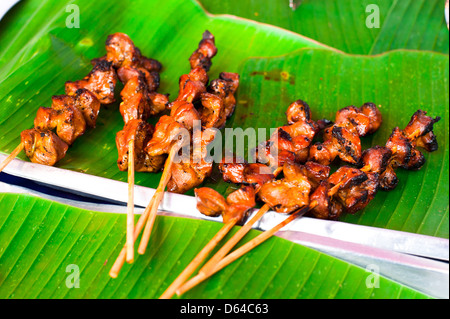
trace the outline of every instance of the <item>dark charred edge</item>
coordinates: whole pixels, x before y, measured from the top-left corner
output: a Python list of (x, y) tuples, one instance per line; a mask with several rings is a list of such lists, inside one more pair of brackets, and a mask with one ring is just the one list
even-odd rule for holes
[(416, 156), (412, 155), (408, 163), (413, 163), (410, 165), (402, 166), (402, 168), (409, 170), (418, 170), (422, 168), (426, 161), (426, 159), (422, 153), (416, 149), (417, 153), (413, 153), (418, 156)]
[(336, 138), (337, 139), (339, 144), (342, 145), (347, 153), (356, 163), (359, 162), (360, 158), (359, 157), (355, 155), (353, 150), (348, 144), (347, 140), (343, 137), (342, 130), (343, 129), (342, 127), (334, 126), (332, 130), (332, 136)]
[(292, 142), (292, 138), (290, 134), (285, 131), (281, 128), (278, 129), (279, 136), (281, 139), (286, 140), (290, 142)]
[(94, 67), (91, 72), (92, 73), (94, 73), (96, 71), (100, 71), (105, 72), (113, 70), (113, 65), (112, 67), (113, 62), (110, 62), (104, 59), (99, 59), (101, 60), (96, 61)]

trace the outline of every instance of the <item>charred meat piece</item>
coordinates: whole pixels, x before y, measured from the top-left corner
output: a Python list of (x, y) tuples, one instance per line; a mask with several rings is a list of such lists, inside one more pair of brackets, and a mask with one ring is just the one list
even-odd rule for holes
[(160, 118), (155, 127), (155, 130), (152, 137), (148, 142), (144, 150), (151, 156), (155, 156), (169, 153), (171, 147), (173, 142), (178, 139), (183, 130), (185, 130), (183, 126), (171, 117), (165, 115)]
[(190, 63), (192, 69), (199, 67), (203, 68), (205, 71), (209, 71), (211, 64), (211, 59), (216, 55), (217, 51), (215, 44), (215, 39), (213, 35), (207, 30), (203, 34), (202, 40), (200, 42), (197, 50), (195, 50), (189, 59)]
[(390, 161), (392, 155), (392, 151), (386, 147), (376, 146), (366, 150), (362, 152), (361, 160), (359, 166), (361, 167), (365, 167), (371, 171), (380, 174), (385, 171)]
[[(330, 176), (327, 180), (323, 180), (310, 197), (310, 201), (316, 203), (316, 206), (310, 211), (315, 217), (323, 219), (338, 219), (340, 216), (347, 208), (351, 211), (355, 212), (357, 203), (362, 204), (360, 203), (368, 204), (367, 197), (364, 197), (361, 193), (357, 191), (364, 187), (364, 183), (369, 179), (366, 173), (354, 168), (343, 166)], [(352, 198), (349, 194), (357, 195), (357, 198)], [(370, 184), (370, 188), (374, 185)], [(354, 187), (360, 187), (357, 189)]]
[(309, 154), (309, 159), (317, 162), (323, 165), (328, 165), (338, 157), (342, 160), (349, 163), (354, 164), (359, 162), (361, 154), (361, 143), (358, 134), (349, 130), (345, 127), (337, 126), (336, 124), (331, 127), (324, 130), (324, 137), (325, 141), (322, 143), (317, 143), (311, 146)]
[(119, 157), (117, 162), (118, 166), (121, 171), (126, 171), (128, 168), (129, 144), (130, 140), (134, 140), (135, 171), (142, 172), (156, 172), (161, 170), (164, 164), (165, 159), (165, 155), (149, 156), (144, 150), (144, 148), (152, 136), (154, 130), (152, 126), (144, 121), (138, 119), (134, 119), (127, 122), (123, 130), (119, 131), (116, 136), (116, 143)]
[[(326, 178), (329, 172), (323, 167), (320, 168), (308, 165), (308, 167), (294, 163), (287, 162), (283, 167), (284, 178), (280, 180), (271, 180), (262, 185), (258, 193), (260, 199), (277, 212), (282, 213), (290, 213), (309, 204), (309, 197), (310, 193), (313, 188), (313, 184), (317, 184), (322, 178)], [(318, 177), (313, 183), (309, 179), (308, 175)]]
[(427, 134), (433, 130), (433, 125), (440, 120), (440, 117), (437, 117), (434, 119), (426, 115), (427, 111), (419, 110), (414, 113), (405, 129), (403, 130), (408, 139), (412, 141)]
[(323, 134), (324, 142), (314, 144), (310, 150), (309, 159), (324, 165), (328, 165), (338, 157), (345, 162), (352, 164), (356, 164), (360, 161), (361, 153), (361, 144), (360, 137), (373, 133), (378, 129), (382, 121), (382, 117), (380, 112), (376, 105), (372, 103), (366, 103), (359, 108), (352, 106), (346, 107), (338, 111), (336, 115), (336, 120), (334, 125), (325, 129)]
[(391, 150), (392, 154), (391, 160), (391, 164), (394, 168), (399, 167), (410, 170), (416, 170), (421, 168), (425, 162), (425, 159), (422, 153), (415, 148), (412, 142), (408, 139), (407, 135), (396, 126), (391, 134), (387, 143), (386, 142), (386, 147)]
[(196, 121), (200, 122), (201, 120), (200, 115), (192, 103), (184, 101), (176, 101), (171, 104), (170, 111), (170, 116), (177, 122), (190, 131), (192, 130), (194, 126)]
[(107, 53), (105, 59), (111, 62), (115, 68), (126, 67), (131, 67), (140, 69), (144, 69), (150, 72), (154, 71), (159, 72), (162, 68), (161, 63), (156, 60), (147, 58), (142, 55), (139, 49), (135, 46), (133, 42), (128, 35), (121, 33), (115, 33), (108, 36), (106, 43), (106, 49)]
[(86, 89), (93, 93), (100, 102), (102, 104), (109, 104), (115, 102), (114, 95), (114, 91), (116, 84), (117, 80), (117, 76), (115, 71), (113, 68), (112, 63), (105, 60), (99, 60), (89, 74), (84, 78), (75, 82), (69, 81), (65, 83), (66, 94), (71, 95), (76, 94), (76, 91), (80, 89)]
[(171, 172), (171, 176), (168, 182), (167, 187), (168, 191), (178, 193), (185, 193), (186, 191), (199, 185), (203, 182), (206, 177), (211, 175), (213, 162), (207, 159), (207, 155), (208, 151), (207, 146), (214, 140), (216, 132), (215, 130), (208, 129), (202, 132), (201, 136), (193, 136), (193, 149), (188, 159), (182, 158), (178, 161), (172, 164)]
[(206, 85), (208, 81), (208, 77), (205, 70), (200, 67), (191, 70), (189, 74), (185, 74), (180, 77), (179, 84), (179, 94), (175, 101), (181, 101), (194, 102), (200, 99), (202, 93), (206, 92)]
[(229, 182), (237, 184), (240, 184), (244, 182), (244, 168), (248, 165), (243, 159), (237, 158), (233, 156), (232, 160), (228, 162), (228, 158), (226, 157), (222, 160), (218, 167), (222, 175), (222, 177), (225, 182)]
[(21, 134), (21, 141), (24, 146), (24, 150), (27, 156), (32, 162), (52, 166), (64, 157), (69, 146), (54, 133), (48, 130), (42, 131), (34, 128), (32, 129), (24, 130)]
[(237, 224), (242, 224), (245, 220), (250, 209), (256, 205), (255, 198), (255, 190), (250, 186), (243, 186), (243, 187), (229, 194), (226, 199), (216, 191), (210, 188), (203, 188), (195, 189), (195, 194), (197, 201), (197, 209), (203, 214), (208, 216), (215, 217), (222, 215), (224, 223), (227, 223), (234, 219), (237, 220)]
[(66, 95), (52, 96), (52, 107), (50, 108), (40, 107), (35, 118), (34, 123), (35, 128), (41, 131), (56, 129), (56, 133), (66, 144), (71, 145), (75, 140), (75, 139), (84, 134), (86, 127), (86, 122), (80, 110), (75, 105), (75, 100), (73, 97)]

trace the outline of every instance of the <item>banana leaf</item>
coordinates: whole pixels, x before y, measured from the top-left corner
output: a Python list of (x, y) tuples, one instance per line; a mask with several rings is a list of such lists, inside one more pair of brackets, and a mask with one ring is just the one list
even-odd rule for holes
[[(57, 299), (68, 298), (77, 299), (158, 298), (168, 286), (198, 252), (221, 227), (219, 223), (158, 215), (147, 254), (141, 256), (131, 265), (125, 264), (118, 278), (112, 280), (107, 273), (123, 245), (125, 238), (122, 226), (125, 222), (126, 215), (90, 211), (33, 196), (20, 194), (0, 194), (0, 298), (26, 299)], [(385, 278), (372, 279), (373, 273), (313, 250), (280, 238), (274, 237), (181, 297), (188, 299), (207, 298), (230, 299), (239, 298), (284, 299), (299, 298), (412, 299), (429, 297)], [(245, 242), (257, 235), (258, 231), (253, 231), (245, 238)]]
[[(281, 0), (251, 0), (247, 1), (231, 0), (200, 0), (206, 10), (214, 14), (230, 14), (281, 27), (306, 36), (345, 52), (353, 54), (368, 54), (372, 55), (398, 49), (428, 50), (449, 54), (449, 40), (448, 31), (444, 15), (445, 0), (330, 0), (326, 1), (316, 0), (298, 0), (292, 2), (299, 5), (294, 11), (289, 5), (289, 1)], [(371, 28), (374, 15), (379, 17), (379, 24)], [(369, 19), (369, 28), (365, 23)]]
[[(314, 118), (333, 117), (336, 110), (350, 104), (360, 105), (370, 99), (381, 105), (385, 121), (381, 130), (364, 141), (364, 147), (385, 142), (394, 125), (404, 126), (418, 106), (444, 119), (435, 126), (441, 148), (437, 152), (427, 155), (427, 165), (419, 172), (399, 172), (401, 185), (392, 193), (380, 193), (368, 209), (357, 215), (344, 217), (347, 222), (404, 230), (448, 238), (448, 60), (448, 56), (427, 52), (400, 51), (373, 57), (351, 56), (294, 33), (267, 25), (229, 16), (214, 16), (206, 13), (197, 2), (169, 0), (162, 4), (155, 1), (112, 2), (72, 1), (22, 1), (0, 24), (1, 47), (0, 56), (0, 152), (8, 153), (18, 144), (20, 131), (32, 127), (35, 113), (39, 106), (49, 106), (51, 95), (62, 94), (64, 81), (79, 79), (90, 70), (89, 60), (104, 54), (104, 42), (108, 34), (118, 31), (128, 33), (145, 55), (158, 59), (164, 64), (160, 92), (176, 96), (179, 76), (189, 70), (187, 59), (196, 46), (203, 31), (207, 29), (216, 35), (219, 52), (213, 63), (211, 79), (223, 71), (240, 72), (242, 80), (236, 113), (227, 126), (232, 127), (276, 127), (285, 124), (284, 112), (288, 104), (299, 97), (305, 100), (312, 106)], [(117, 297), (157, 296), (174, 278), (218, 229), (214, 223), (163, 217), (159, 219), (152, 245), (167, 245), (165, 259), (170, 260), (172, 251), (179, 260), (167, 268), (154, 253), (142, 258), (142, 263), (125, 269), (123, 283), (108, 281), (107, 270), (101, 271), (90, 263), (103, 264), (108, 257), (115, 258), (124, 239), (123, 216), (82, 211), (58, 204), (27, 198), (2, 195), (1, 206), (14, 207), (14, 215), (7, 209), (2, 209), (2, 244), (0, 265), (8, 274), (1, 287), (9, 287), (2, 296), (58, 297), (62, 296)], [(288, 270), (298, 269), (303, 279), (311, 275), (314, 280), (294, 288), (296, 281), (280, 281), (291, 287), (271, 294), (278, 286), (267, 283), (259, 297), (283, 296), (291, 298), (322, 297), (388, 298), (416, 297), (415, 293), (403, 288), (367, 291), (364, 284), (363, 270), (332, 259), (340, 277), (353, 278), (342, 287), (356, 286), (364, 291), (343, 293), (333, 280), (323, 281), (322, 277), (333, 276), (328, 265), (331, 257), (316, 252), (287, 242), (285, 251), (302, 250), (296, 256), (273, 259)], [(124, 126), (116, 103), (102, 109), (97, 126), (78, 139), (58, 167), (126, 182), (127, 173), (118, 171), (116, 164), (115, 134)], [(272, 249), (264, 250), (259, 259), (248, 258), (231, 266), (193, 292), (192, 297), (239, 297), (256, 296), (259, 283), (253, 281), (247, 286), (239, 285), (242, 281), (250, 283), (246, 269), (241, 277), (233, 277), (240, 267), (256, 264), (253, 278), (267, 278), (259, 269), (266, 267), (268, 253), (278, 251), (279, 238), (273, 238)], [(53, 274), (76, 262), (68, 259), (72, 254), (82, 258), (81, 268), (90, 275), (89, 291), (59, 290), (65, 279)], [(80, 7), (81, 29), (66, 28), (66, 5), (75, 3)], [(136, 184), (156, 188), (161, 174), (136, 173)], [(225, 194), (233, 187), (218, 180), (216, 171), (205, 184), (213, 186)], [(53, 269), (43, 282), (49, 289), (44, 289), (27, 271), (37, 275), (46, 264)], [(60, 261), (53, 266), (37, 254), (39, 248), (48, 250)], [(42, 228), (51, 227), (47, 237), (27, 237), (29, 231), (38, 231)], [(111, 237), (110, 245), (98, 257), (95, 250)], [(316, 265), (307, 272), (298, 267), (298, 260)], [(32, 243), (22, 258), (15, 248), (26, 248), (31, 239)], [(148, 288), (149, 282), (160, 282), (160, 288)], [(53, 208), (61, 214), (34, 214), (34, 212), (52, 212)], [(333, 283), (333, 289), (318, 289), (321, 285), (326, 288)], [(89, 223), (94, 216), (102, 221)], [(185, 244), (183, 248), (175, 247), (177, 242)], [(298, 51), (285, 55), (301, 48), (317, 48)], [(54, 237), (58, 242), (55, 247), (51, 243)], [(159, 272), (143, 271), (150, 268)], [(158, 271), (167, 271), (165, 276)]]

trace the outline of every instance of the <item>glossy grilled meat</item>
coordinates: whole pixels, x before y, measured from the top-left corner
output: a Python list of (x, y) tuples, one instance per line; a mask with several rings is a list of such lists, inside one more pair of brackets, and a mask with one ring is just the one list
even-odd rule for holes
[(361, 154), (361, 145), (360, 136), (374, 133), (378, 129), (382, 122), (381, 114), (378, 108), (372, 103), (366, 103), (359, 108), (351, 106), (339, 110), (336, 115), (336, 120), (334, 125), (324, 130), (323, 138), (325, 142), (312, 145), (309, 152), (309, 159), (324, 165), (329, 165), (338, 157), (345, 162), (352, 164), (357, 164), (360, 160)]
[(75, 82), (69, 81), (65, 83), (66, 94), (71, 95), (76, 94), (76, 91), (80, 89), (85, 89), (94, 94), (101, 104), (109, 104), (115, 102), (114, 91), (117, 80), (117, 76), (112, 64), (112, 63), (102, 59), (99, 59), (96, 63), (91, 72), (84, 78)]
[(197, 209), (203, 214), (208, 216), (215, 217), (222, 215), (224, 223), (227, 223), (233, 219), (237, 220), (237, 224), (242, 224), (244, 221), (249, 210), (256, 205), (255, 198), (255, 192), (252, 186), (244, 186), (239, 189), (229, 194), (226, 199), (216, 191), (210, 188), (204, 187), (203, 188), (195, 189), (195, 194), (197, 201)]
[(210, 71), (209, 70), (212, 64), (211, 59), (216, 55), (217, 51), (215, 44), (215, 39), (213, 35), (207, 30), (203, 34), (202, 39), (199, 44), (197, 50), (195, 50), (189, 59), (191, 67), (191, 69), (196, 69), (194, 68), (200, 67), (206, 71)]
[(192, 130), (195, 124), (195, 121), (198, 121), (199, 124), (201, 120), (200, 115), (197, 110), (192, 103), (185, 101), (176, 101), (171, 104), (171, 110), (170, 115), (174, 120), (180, 124), (185, 128), (190, 131)]
[[(371, 179), (371, 184), (367, 183), (368, 177), (366, 173), (355, 168), (343, 166), (330, 176), (327, 180), (323, 180), (320, 184), (310, 196), (310, 201), (318, 204), (310, 211), (315, 217), (323, 219), (338, 219), (344, 211), (351, 213), (356, 212), (356, 208), (366, 206), (375, 194), (377, 187), (373, 188), (373, 183), (377, 183), (378, 179)], [(370, 189), (366, 189), (365, 186), (370, 186)]]
[(120, 105), (120, 111), (124, 119), (125, 123), (132, 119), (139, 119), (146, 120), (151, 116), (153, 116), (165, 110), (169, 102), (167, 95), (165, 95), (150, 91), (148, 87), (143, 74), (139, 72), (134, 77), (128, 78), (122, 91), (121, 92), (121, 96), (123, 101)]
[(240, 77), (237, 73), (221, 72), (219, 78), (212, 81), (208, 87), (207, 93), (202, 93), (201, 96), (202, 107), (200, 111), (202, 122), (202, 126), (207, 128), (210, 127), (215, 127), (220, 129), (224, 127), (227, 119), (231, 117), (234, 112), (236, 105), (236, 101), (235, 94), (239, 86)]
[(201, 184), (206, 177), (210, 176), (213, 164), (212, 159), (207, 159), (208, 151), (207, 146), (214, 140), (216, 132), (215, 130), (207, 129), (199, 136), (193, 135), (192, 151), (190, 153), (189, 158), (181, 158), (181, 160), (174, 162), (171, 169), (171, 176), (168, 182), (167, 187), (168, 191), (178, 193), (183, 193)]
[(41, 131), (51, 130), (56, 129), (56, 133), (66, 144), (71, 145), (75, 140), (75, 139), (84, 134), (86, 127), (86, 122), (84, 119), (83, 113), (77, 108), (74, 96), (62, 95), (52, 97), (52, 107), (50, 108), (40, 107), (37, 112), (34, 122), (35, 128)]
[(301, 163), (307, 162), (309, 152), (309, 148), (313, 139), (317, 133), (321, 131), (328, 121), (323, 120), (316, 122), (311, 119), (311, 114), (310, 109), (307, 103), (301, 100), (297, 100), (289, 105), (286, 114), (289, 125), (280, 127), (272, 134), (271, 138), (262, 145), (259, 146), (255, 152), (255, 158), (260, 162), (265, 163), (272, 167), (278, 167), (282, 166), (289, 161), (295, 161)]
[(284, 179), (276, 180), (272, 180), (264, 183), (258, 193), (260, 199), (271, 207), (274, 211), (281, 213), (291, 213), (298, 209), (309, 205), (309, 200), (310, 192), (317, 187), (317, 185), (327, 178), (329, 173), (329, 168), (316, 163), (307, 163), (304, 165), (288, 162), (286, 162), (283, 168)]
[(148, 142), (144, 150), (151, 156), (155, 156), (164, 154), (168, 154), (174, 141), (177, 140), (180, 135), (185, 129), (182, 125), (176, 121), (170, 116), (165, 115), (160, 118), (155, 127), (155, 130), (152, 137)]
[(118, 151), (118, 159), (117, 163), (120, 170), (125, 172), (128, 168), (129, 146), (129, 140), (134, 140), (135, 171), (142, 172), (156, 172), (161, 170), (164, 164), (165, 159), (165, 155), (149, 156), (144, 150), (144, 148), (151, 137), (153, 133), (153, 127), (145, 121), (137, 119), (134, 119), (127, 122), (123, 130), (119, 131), (116, 136), (116, 144)]
[(48, 130), (41, 131), (35, 128), (21, 131), (21, 142), (24, 146), (24, 150), (27, 156), (32, 162), (52, 166), (64, 157), (69, 146), (54, 133)]

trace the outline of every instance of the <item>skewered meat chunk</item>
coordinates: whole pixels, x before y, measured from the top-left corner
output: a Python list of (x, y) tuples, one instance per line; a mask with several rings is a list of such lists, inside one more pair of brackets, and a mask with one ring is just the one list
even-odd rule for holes
[(94, 67), (88, 75), (82, 79), (74, 82), (70, 81), (66, 82), (65, 85), (66, 94), (71, 95), (76, 94), (76, 91), (80, 89), (86, 89), (93, 93), (97, 98), (101, 104), (109, 104), (115, 101), (114, 95), (114, 91), (117, 80), (116, 72), (113, 68), (112, 63), (105, 60), (98, 60)]
[(171, 176), (168, 182), (167, 187), (168, 191), (178, 193), (183, 193), (201, 184), (206, 177), (210, 176), (212, 171), (213, 161), (207, 161), (208, 146), (215, 138), (216, 131), (212, 129), (207, 129), (199, 136), (193, 135), (193, 149), (188, 160), (182, 160), (178, 162), (173, 162), (171, 170)]
[(309, 159), (324, 165), (329, 165), (338, 157), (342, 160), (351, 164), (357, 164), (361, 156), (361, 145), (360, 136), (374, 133), (379, 127), (382, 121), (382, 117), (380, 112), (376, 105), (372, 103), (366, 103), (359, 108), (352, 106), (346, 107), (338, 111), (336, 115), (336, 120), (334, 125), (324, 130), (324, 142), (312, 145), (310, 149)]
[(151, 137), (154, 129), (150, 124), (142, 120), (134, 119), (127, 122), (123, 130), (119, 131), (116, 136), (116, 141), (119, 157), (117, 162), (118, 166), (121, 171), (126, 171), (128, 167), (129, 144), (130, 140), (134, 140), (135, 167), (135, 171), (142, 172), (155, 172), (160, 171), (164, 164), (165, 157), (164, 155), (150, 156), (144, 151), (144, 148)]
[(195, 189), (195, 194), (197, 201), (197, 209), (203, 214), (208, 216), (215, 217), (222, 215), (224, 223), (228, 223), (233, 219), (237, 219), (237, 224), (242, 224), (247, 216), (248, 211), (256, 205), (255, 198), (255, 192), (252, 186), (244, 186), (239, 189), (229, 194), (225, 200), (223, 196), (213, 189), (206, 187)]
[(297, 100), (289, 105), (286, 114), (289, 125), (281, 126), (274, 132), (269, 140), (263, 145), (259, 147), (255, 153), (256, 158), (260, 162), (267, 163), (272, 167), (279, 167), (284, 165), (288, 161), (295, 161), (301, 163), (305, 163), (309, 155), (309, 148), (313, 139), (317, 133), (321, 131), (329, 122), (328, 120), (321, 120), (320, 123), (312, 120), (310, 109), (307, 103), (301, 100)]
[(218, 167), (219, 170), (222, 175), (224, 181), (233, 183), (240, 184), (244, 182), (244, 170), (247, 164), (243, 159), (233, 156), (231, 161), (226, 157), (224, 157)]
[(41, 131), (57, 129), (56, 130), (57, 135), (66, 143), (70, 146), (75, 140), (75, 139), (84, 134), (86, 127), (86, 122), (80, 110), (75, 105), (75, 98), (67, 95), (52, 96), (52, 107), (50, 108), (40, 107), (34, 121), (35, 128)]
[(21, 141), (24, 147), (25, 152), (32, 162), (52, 166), (57, 162), (64, 157), (69, 146), (54, 133), (48, 130), (43, 131), (33, 128), (21, 132)]
[(382, 147), (378, 145), (366, 150), (362, 152), (361, 161), (360, 167), (366, 166), (373, 172), (380, 174), (385, 171), (390, 161), (392, 155), (392, 151), (386, 147)]
[(141, 72), (139, 75), (135, 77), (129, 78), (121, 92), (121, 96), (123, 101), (120, 105), (120, 111), (124, 119), (125, 123), (132, 119), (141, 119), (145, 120), (152, 116), (157, 114), (165, 110), (168, 100), (167, 96), (159, 93), (149, 91), (143, 75)]
[(179, 84), (179, 94), (176, 101), (183, 101), (192, 102), (197, 101), (200, 97), (202, 93), (206, 92), (206, 85), (208, 81), (208, 76), (205, 70), (200, 67), (191, 70), (189, 74), (185, 74), (180, 77)]
[(286, 162), (283, 167), (284, 178), (280, 180), (271, 180), (262, 185), (258, 194), (261, 199), (273, 209), (277, 212), (282, 213), (291, 213), (296, 210), (309, 204), (309, 199), (310, 193), (320, 182), (328, 177), (329, 172), (329, 168), (318, 164), (309, 164), (301, 165), (296, 163)]
[(199, 67), (203, 68), (205, 71), (209, 71), (212, 64), (211, 59), (216, 55), (217, 51), (215, 44), (215, 39), (213, 35), (207, 30), (203, 34), (202, 39), (199, 44), (197, 50), (195, 50), (189, 59), (190, 63), (192, 69)]
[(171, 109), (170, 116), (177, 122), (190, 131), (192, 130), (196, 121), (200, 122), (201, 120), (200, 116), (198, 112), (192, 103), (184, 101), (176, 101), (171, 104)]
[(160, 118), (155, 127), (155, 130), (152, 137), (148, 142), (144, 150), (151, 156), (155, 156), (164, 154), (168, 154), (173, 143), (185, 128), (181, 124), (176, 121), (170, 116), (165, 115)]
[[(368, 180), (367, 174), (357, 169), (346, 166), (342, 166), (326, 180), (323, 180), (310, 197), (311, 202), (315, 202), (318, 204), (310, 211), (315, 217), (323, 219), (338, 219), (347, 206), (351, 208), (359, 202), (366, 202), (361, 199), (354, 199), (349, 196), (348, 193), (353, 187), (361, 187), (361, 185)], [(357, 192), (355, 191), (349, 194), (355, 195)], [(345, 205), (341, 202), (344, 201)], [(338, 199), (344, 199), (339, 201)]]
[(425, 161), (423, 154), (417, 150), (408, 138), (403, 131), (402, 132), (397, 126), (393, 131), (387, 143), (386, 142), (386, 147), (392, 151), (393, 155), (391, 159), (391, 162), (394, 167), (401, 167), (405, 169), (412, 170), (420, 169), (423, 165)]
[(80, 89), (75, 91), (75, 95), (71, 95), (74, 97), (74, 103), (76, 107), (80, 110), (84, 117), (86, 124), (93, 129), (96, 125), (96, 121), (100, 110), (101, 102), (97, 99), (95, 95), (88, 90), (84, 89)]
[[(202, 103), (203, 107), (201, 112), (202, 114), (202, 121), (204, 117), (206, 122), (204, 126), (209, 127), (223, 128), (226, 122), (226, 120), (230, 118), (234, 112), (236, 104), (235, 94), (239, 86), (240, 77), (237, 73), (224, 72), (220, 73), (219, 78), (212, 81), (208, 87), (208, 94), (206, 93), (202, 94)], [(220, 108), (216, 105), (211, 105), (211, 101), (219, 101), (220, 98), (221, 103)], [(211, 113), (213, 113), (213, 118), (209, 118)]]
[(156, 60), (147, 58), (142, 55), (139, 49), (135, 46), (133, 42), (128, 35), (121, 33), (115, 33), (108, 36), (106, 43), (106, 60), (112, 62), (115, 68), (124, 67), (143, 68), (150, 72), (155, 71), (159, 72), (162, 68), (161, 63)]

